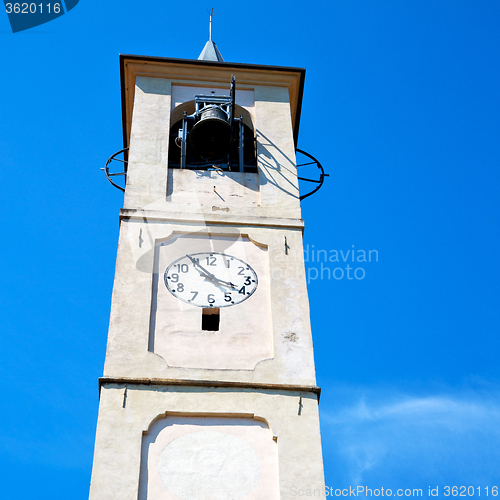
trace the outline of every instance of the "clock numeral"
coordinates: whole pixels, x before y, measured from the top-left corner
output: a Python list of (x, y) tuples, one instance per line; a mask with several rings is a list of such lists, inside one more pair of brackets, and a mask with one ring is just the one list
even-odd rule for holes
[[(186, 255), (175, 260), (165, 269), (163, 279), (167, 289), (178, 299), (192, 305), (208, 308), (231, 306), (243, 302), (254, 293), (257, 287), (257, 276), (254, 270), (249, 265), (239, 258), (229, 256), (224, 253), (210, 252), (202, 252), (192, 255)], [(200, 290), (192, 290), (196, 287)]]

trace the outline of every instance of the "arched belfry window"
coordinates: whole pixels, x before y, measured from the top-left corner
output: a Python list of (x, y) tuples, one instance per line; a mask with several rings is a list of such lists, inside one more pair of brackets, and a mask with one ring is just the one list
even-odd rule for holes
[(250, 112), (235, 103), (235, 83), (233, 78), (230, 96), (218, 95), (196, 95), (194, 100), (180, 104), (173, 109), (171, 115), (171, 124), (169, 143), (169, 168), (204, 170), (214, 168), (236, 172), (257, 172), (255, 133)]

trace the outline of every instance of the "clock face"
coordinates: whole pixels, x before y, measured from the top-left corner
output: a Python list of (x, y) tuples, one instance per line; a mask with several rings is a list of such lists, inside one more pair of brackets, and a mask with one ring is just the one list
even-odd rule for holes
[(207, 308), (212, 307), (216, 308), (227, 307), (241, 303), (252, 295), (257, 288), (258, 282), (257, 274), (249, 264), (235, 257), (221, 253), (209, 252), (201, 252), (203, 253), (187, 254), (171, 263), (166, 269), (164, 275), (164, 281), (167, 288), (175, 297), (191, 305)]

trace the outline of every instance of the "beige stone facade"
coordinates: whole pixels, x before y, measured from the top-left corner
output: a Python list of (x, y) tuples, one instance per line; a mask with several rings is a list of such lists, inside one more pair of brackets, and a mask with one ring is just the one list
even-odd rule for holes
[[(100, 382), (100, 402), (90, 498), (94, 500), (230, 500), (291, 499), (299, 489), (316, 490), (318, 499), (325, 497), (318, 413), (319, 390), (316, 385), (304, 263), (295, 149), (304, 72), (298, 69), (122, 56), (122, 74), (125, 142), (130, 145), (125, 202), (120, 217), (120, 235), (104, 374)], [(222, 92), (227, 89), (231, 74), (237, 78), (236, 104), (255, 133), (258, 173), (168, 168), (169, 131), (183, 109), (188, 109), (197, 90)], [(233, 259), (233, 266), (247, 263), (257, 277), (250, 297), (217, 311), (221, 321), (216, 330), (207, 330), (203, 325), (205, 309), (180, 299), (165, 285), (169, 268), (185, 256), (210, 255)], [(236, 288), (222, 290), (228, 301), (237, 294)]]

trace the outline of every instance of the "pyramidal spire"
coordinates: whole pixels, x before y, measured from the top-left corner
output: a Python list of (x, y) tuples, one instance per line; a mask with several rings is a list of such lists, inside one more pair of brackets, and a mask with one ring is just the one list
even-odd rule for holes
[(198, 60), (204, 60), (224, 62), (224, 60), (219, 50), (216, 45), (212, 40), (212, 20), (214, 15), (213, 12), (213, 7), (209, 13), (210, 18), (209, 27), (209, 38), (198, 58)]
[(204, 47), (197, 60), (204, 60), (224, 62), (224, 60), (220, 52), (215, 43), (211, 40), (209, 40)]

